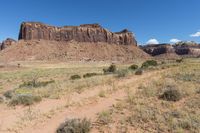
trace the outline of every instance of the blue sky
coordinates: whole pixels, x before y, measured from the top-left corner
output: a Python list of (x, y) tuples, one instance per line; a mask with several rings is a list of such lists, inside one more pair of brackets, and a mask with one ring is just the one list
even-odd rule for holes
[[(161, 43), (168, 42), (172, 39), (175, 39), (172, 41), (183, 40), (192, 40), (200, 42), (200, 0), (1, 0), (0, 3), (0, 41), (8, 37), (12, 38), (17, 39), (20, 25), (21, 22), (26, 21), (37, 21), (45, 23), (52, 25), (60, 26), (69, 25), (78, 25), (86, 23), (100, 23), (104, 27), (112, 31), (119, 31), (125, 28), (130, 30), (135, 33), (137, 39), (140, 44), (146, 43), (148, 40), (155, 41), (157, 40)], [(190, 36), (193, 34), (193, 37)]]

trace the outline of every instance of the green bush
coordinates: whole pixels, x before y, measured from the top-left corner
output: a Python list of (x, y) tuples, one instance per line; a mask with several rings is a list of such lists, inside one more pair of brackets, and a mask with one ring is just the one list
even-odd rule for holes
[(56, 82), (54, 80), (46, 81), (39, 81), (33, 80), (31, 81), (25, 82), (19, 86), (19, 88), (26, 87), (33, 87), (34, 88), (43, 87), (48, 86), (46, 85)]
[(115, 73), (117, 69), (116, 65), (113, 64), (111, 65), (106, 69), (103, 69), (104, 74)]
[(129, 68), (130, 70), (134, 70), (138, 69), (138, 65), (133, 64), (133, 66), (132, 64)]
[(81, 78), (81, 76), (77, 75), (73, 75), (69, 78), (72, 80), (82, 79)]
[(157, 61), (153, 60), (148, 60), (144, 62), (141, 67), (144, 68), (148, 68), (150, 66), (157, 66), (158, 65)]
[(138, 69), (137, 71), (136, 69), (135, 75), (142, 75), (143, 74), (143, 70), (142, 69)]
[(83, 78), (88, 78), (98, 75), (97, 73), (87, 73), (83, 75)]
[(13, 106), (20, 105), (25, 105), (26, 106), (31, 105), (35, 103), (40, 102), (42, 100), (40, 96), (36, 96), (28, 94), (19, 94), (21, 95), (17, 95), (13, 97), (9, 103), (9, 105)]
[(11, 99), (14, 95), (14, 91), (13, 90), (9, 90), (7, 91), (3, 94), (6, 98)]
[(182, 96), (180, 91), (177, 89), (169, 87), (169, 89), (168, 87), (160, 97), (161, 99), (169, 101), (175, 101), (173, 102), (181, 100)]
[(71, 119), (67, 120), (59, 126), (59, 127), (56, 132), (59, 133), (89, 133), (91, 129), (91, 122), (85, 118), (84, 119), (80, 120), (82, 119)]

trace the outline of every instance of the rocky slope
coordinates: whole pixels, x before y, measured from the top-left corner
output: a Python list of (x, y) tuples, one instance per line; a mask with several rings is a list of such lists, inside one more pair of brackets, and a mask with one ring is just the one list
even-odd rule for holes
[(39, 40), (60, 41), (65, 41), (65, 42), (73, 40), (79, 42), (105, 42), (111, 44), (133, 45), (138, 45), (132, 33), (127, 30), (126, 29), (120, 32), (113, 33), (104, 28), (103, 28), (98, 24), (86, 24), (78, 26), (68, 26), (60, 27), (50, 26), (42, 23), (34, 22), (25, 22), (21, 24), (21, 25), (19, 37), (19, 40)]
[(100, 42), (96, 43), (80, 42), (73, 41), (67, 42), (49, 41), (45, 40), (31, 40), (27, 41), (23, 40), (19, 40), (17, 44), (5, 49), (0, 52), (0, 61), (2, 62), (17, 61), (32, 61), (36, 60), (51, 61), (78, 61), (85, 62), (92, 61), (119, 62), (131, 62), (150, 58), (150, 56), (146, 53), (136, 46), (132, 45), (119, 45), (113, 44), (111, 45), (107, 43)]

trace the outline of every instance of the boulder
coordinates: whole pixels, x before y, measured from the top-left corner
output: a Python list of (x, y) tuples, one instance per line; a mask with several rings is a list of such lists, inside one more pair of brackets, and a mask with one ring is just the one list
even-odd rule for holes
[(114, 33), (102, 27), (98, 24), (86, 24), (78, 26), (67, 26), (61, 27), (51, 26), (38, 22), (25, 22), (21, 24), (21, 26), (19, 36), (19, 40), (40, 40), (63, 41), (69, 41), (73, 40), (79, 42), (105, 42), (111, 44), (130, 45), (137, 45), (137, 43), (134, 36), (132, 32), (131, 32), (126, 29), (119, 32)]

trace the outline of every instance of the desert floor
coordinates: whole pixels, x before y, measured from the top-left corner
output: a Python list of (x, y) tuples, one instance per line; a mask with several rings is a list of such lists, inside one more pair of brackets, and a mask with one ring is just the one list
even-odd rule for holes
[[(68, 63), (58, 62), (43, 62), (39, 61), (30, 62), (26, 61), (22, 62), (13, 62), (0, 65), (0, 133), (54, 133), (62, 122), (68, 119), (79, 118), (81, 119), (86, 118), (91, 121), (91, 132), (120, 133), (125, 132), (129, 133), (152, 132), (175, 132), (179, 133), (192, 132), (196, 133), (200, 132), (200, 59), (185, 59), (180, 63), (171, 60), (159, 61), (158, 66), (151, 67), (144, 69), (142, 75), (135, 75), (135, 71), (127, 68), (132, 64), (116, 64), (118, 71), (113, 74), (103, 74), (103, 68), (109, 67), (110, 63), (98, 62), (88, 63), (72, 62)], [(180, 95), (178, 100), (172, 101), (161, 98), (165, 91), (170, 89), (179, 91)], [(21, 102), (17, 101), (18, 96), (31, 96), (35, 98), (29, 99)], [(74, 75), (79, 75), (81, 79), (70, 79)], [(95, 74), (91, 76), (82, 76), (88, 73)], [(137, 66), (141, 66), (142, 62), (137, 62)]]

